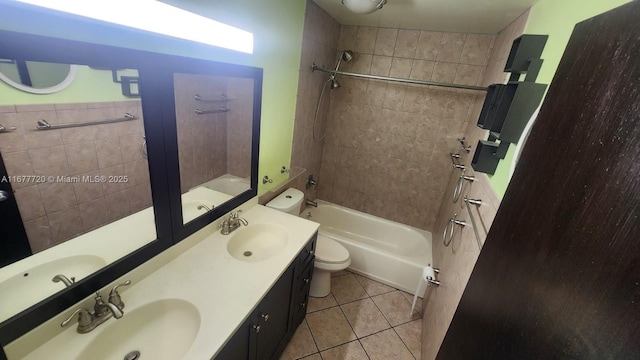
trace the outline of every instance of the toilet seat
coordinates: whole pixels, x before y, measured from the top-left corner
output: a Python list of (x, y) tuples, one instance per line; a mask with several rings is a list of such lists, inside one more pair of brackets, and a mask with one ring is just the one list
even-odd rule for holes
[(315, 254), (316, 256), (315, 261), (320, 262), (326, 264), (341, 264), (350, 261), (350, 257), (349, 253), (345, 247), (335, 240), (323, 235), (318, 235)]
[(331, 273), (343, 270), (349, 267), (351, 263), (350, 255), (347, 249), (337, 241), (329, 237), (322, 235), (318, 235), (316, 243), (315, 259), (314, 266), (313, 275), (310, 286), (310, 297), (325, 297), (331, 292)]

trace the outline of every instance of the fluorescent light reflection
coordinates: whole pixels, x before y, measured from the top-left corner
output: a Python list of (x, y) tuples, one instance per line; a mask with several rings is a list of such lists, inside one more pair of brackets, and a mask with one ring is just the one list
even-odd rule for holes
[(234, 27), (154, 0), (114, 0), (102, 1), (80, 0), (14, 0), (16, 1), (111, 23), (152, 32), (251, 54), (253, 53), (253, 34), (249, 32)]

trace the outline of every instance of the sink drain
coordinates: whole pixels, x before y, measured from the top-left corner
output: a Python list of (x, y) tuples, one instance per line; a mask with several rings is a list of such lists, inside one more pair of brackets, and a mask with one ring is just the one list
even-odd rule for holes
[(141, 355), (139, 351), (132, 351), (125, 355), (124, 360), (136, 360), (140, 359), (140, 355)]
[(246, 251), (242, 254), (246, 257), (248, 257), (252, 255), (252, 252), (250, 251)]

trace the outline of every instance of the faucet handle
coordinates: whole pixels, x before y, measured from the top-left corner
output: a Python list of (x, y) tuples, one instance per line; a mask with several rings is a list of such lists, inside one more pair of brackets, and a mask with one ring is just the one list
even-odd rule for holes
[(124, 304), (118, 291), (118, 287), (119, 288), (123, 286), (128, 286), (131, 284), (131, 280), (126, 280), (125, 282), (118, 285), (114, 286), (109, 295), (109, 302), (114, 305), (121, 309), (125, 308), (124, 307)]
[(74, 311), (68, 318), (61, 323), (61, 327), (65, 327), (69, 325), (76, 315), (78, 315), (78, 327), (84, 327), (88, 326), (92, 323), (93, 319), (92, 315), (87, 309), (83, 308), (79, 308)]
[(108, 312), (108, 309), (107, 309), (103, 300), (102, 297), (98, 291), (97, 290), (95, 294), (94, 313), (96, 317), (98, 317), (102, 316)]

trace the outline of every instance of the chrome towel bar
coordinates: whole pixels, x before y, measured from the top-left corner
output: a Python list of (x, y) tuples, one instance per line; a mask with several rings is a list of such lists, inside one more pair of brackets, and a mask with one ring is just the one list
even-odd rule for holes
[(477, 229), (477, 225), (474, 218), (470, 204), (478, 207), (482, 205), (482, 200), (478, 199), (471, 199), (465, 196), (464, 199), (466, 206), (472, 225), (477, 243), (480, 250), (482, 249), (482, 240), (481, 240)]
[(123, 117), (114, 119), (108, 119), (78, 123), (54, 124), (49, 124), (46, 120), (42, 119), (37, 121), (37, 130), (50, 130), (63, 128), (67, 128), (87, 126), (114, 123), (135, 120), (139, 118), (126, 112)]
[(224, 113), (230, 111), (230, 109), (226, 107), (219, 107), (221, 108), (210, 110), (195, 109), (194, 112), (199, 115), (206, 114)]
[(6, 127), (1, 124), (0, 125), (0, 133), (7, 132), (9, 132), (17, 130), (17, 128), (15, 127)]
[(233, 100), (228, 98), (226, 94), (222, 93), (219, 98), (207, 98), (197, 94), (194, 96), (194, 100), (206, 103), (216, 103), (227, 102), (231, 100)]

